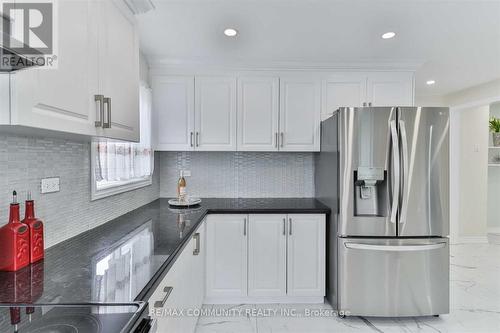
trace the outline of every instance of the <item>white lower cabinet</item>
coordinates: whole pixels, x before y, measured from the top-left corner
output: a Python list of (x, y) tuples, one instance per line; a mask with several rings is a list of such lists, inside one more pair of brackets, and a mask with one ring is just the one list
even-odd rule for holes
[(157, 332), (194, 332), (198, 319), (193, 310), (201, 308), (203, 303), (322, 303), (325, 292), (325, 214), (210, 214), (200, 225), (167, 274), (149, 299), (149, 306), (152, 318), (157, 320)]
[(248, 296), (283, 296), (287, 295), (286, 286), (286, 215), (275, 215), (259, 214), (257, 215), (249, 215), (248, 276)]
[(300, 302), (309, 303), (322, 302), (325, 294), (325, 214), (252, 214), (250, 215), (210, 215), (207, 219), (207, 280), (206, 303), (234, 303), (257, 302), (273, 303)]
[(207, 220), (207, 279), (206, 284), (207, 288), (206, 293), (207, 298), (222, 297), (243, 297), (247, 295), (247, 278), (248, 222), (247, 215), (208, 215)]
[(287, 268), (287, 294), (291, 296), (325, 296), (325, 216), (314, 214), (288, 214), (288, 221)]
[(205, 294), (204, 290), (205, 274), (205, 222), (202, 222), (192, 237), (189, 243), (183, 250), (163, 280), (150, 298), (149, 303), (149, 308), (153, 310), (156, 315), (152, 317), (157, 320), (157, 332), (194, 332), (198, 318), (189, 312), (201, 308), (203, 303)]

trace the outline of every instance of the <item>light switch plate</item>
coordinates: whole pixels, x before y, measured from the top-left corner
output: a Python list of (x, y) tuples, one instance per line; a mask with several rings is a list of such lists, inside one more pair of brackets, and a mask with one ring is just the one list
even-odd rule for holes
[(188, 177), (192, 176), (191, 175), (191, 171), (189, 170), (183, 170), (183, 176)]
[(45, 178), (41, 180), (41, 193), (43, 194), (56, 192), (60, 191), (60, 178), (58, 177), (52, 177), (50, 178)]

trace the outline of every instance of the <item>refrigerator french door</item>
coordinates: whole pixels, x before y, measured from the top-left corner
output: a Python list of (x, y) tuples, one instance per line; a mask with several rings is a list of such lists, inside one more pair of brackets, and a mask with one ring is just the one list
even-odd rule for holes
[[(361, 108), (341, 108), (336, 114), (337, 119), (331, 121), (333, 129), (338, 131), (338, 180), (339, 184), (338, 201), (338, 262), (337, 301), (339, 310), (351, 315), (380, 316), (413, 316), (438, 315), (449, 311), (448, 291), (449, 287), (449, 249), (447, 236), (449, 231), (449, 112), (446, 108), (391, 107), (367, 107)], [(321, 127), (329, 132), (329, 125)]]

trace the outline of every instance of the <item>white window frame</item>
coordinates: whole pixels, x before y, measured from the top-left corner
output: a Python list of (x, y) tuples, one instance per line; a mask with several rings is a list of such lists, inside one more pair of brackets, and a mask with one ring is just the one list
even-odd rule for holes
[(126, 192), (152, 185), (152, 175), (144, 178), (138, 178), (130, 180), (124, 181), (117, 181), (100, 189), (97, 188), (97, 182), (95, 178), (95, 173), (97, 153), (97, 142), (93, 141), (91, 144), (91, 201), (93, 201), (107, 197)]

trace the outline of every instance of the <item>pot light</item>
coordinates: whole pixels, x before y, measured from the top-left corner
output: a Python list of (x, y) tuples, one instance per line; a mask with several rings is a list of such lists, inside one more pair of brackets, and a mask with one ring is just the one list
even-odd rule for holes
[(387, 32), (383, 34), (382, 37), (384, 39), (390, 39), (396, 36), (396, 33), (394, 32)]
[(238, 32), (236, 29), (232, 28), (227, 28), (224, 30), (224, 34), (229, 37), (233, 37), (237, 36)]
[(430, 85), (434, 85), (435, 84), (435, 80), (429, 80), (425, 82), (427, 83), (425, 84)]

